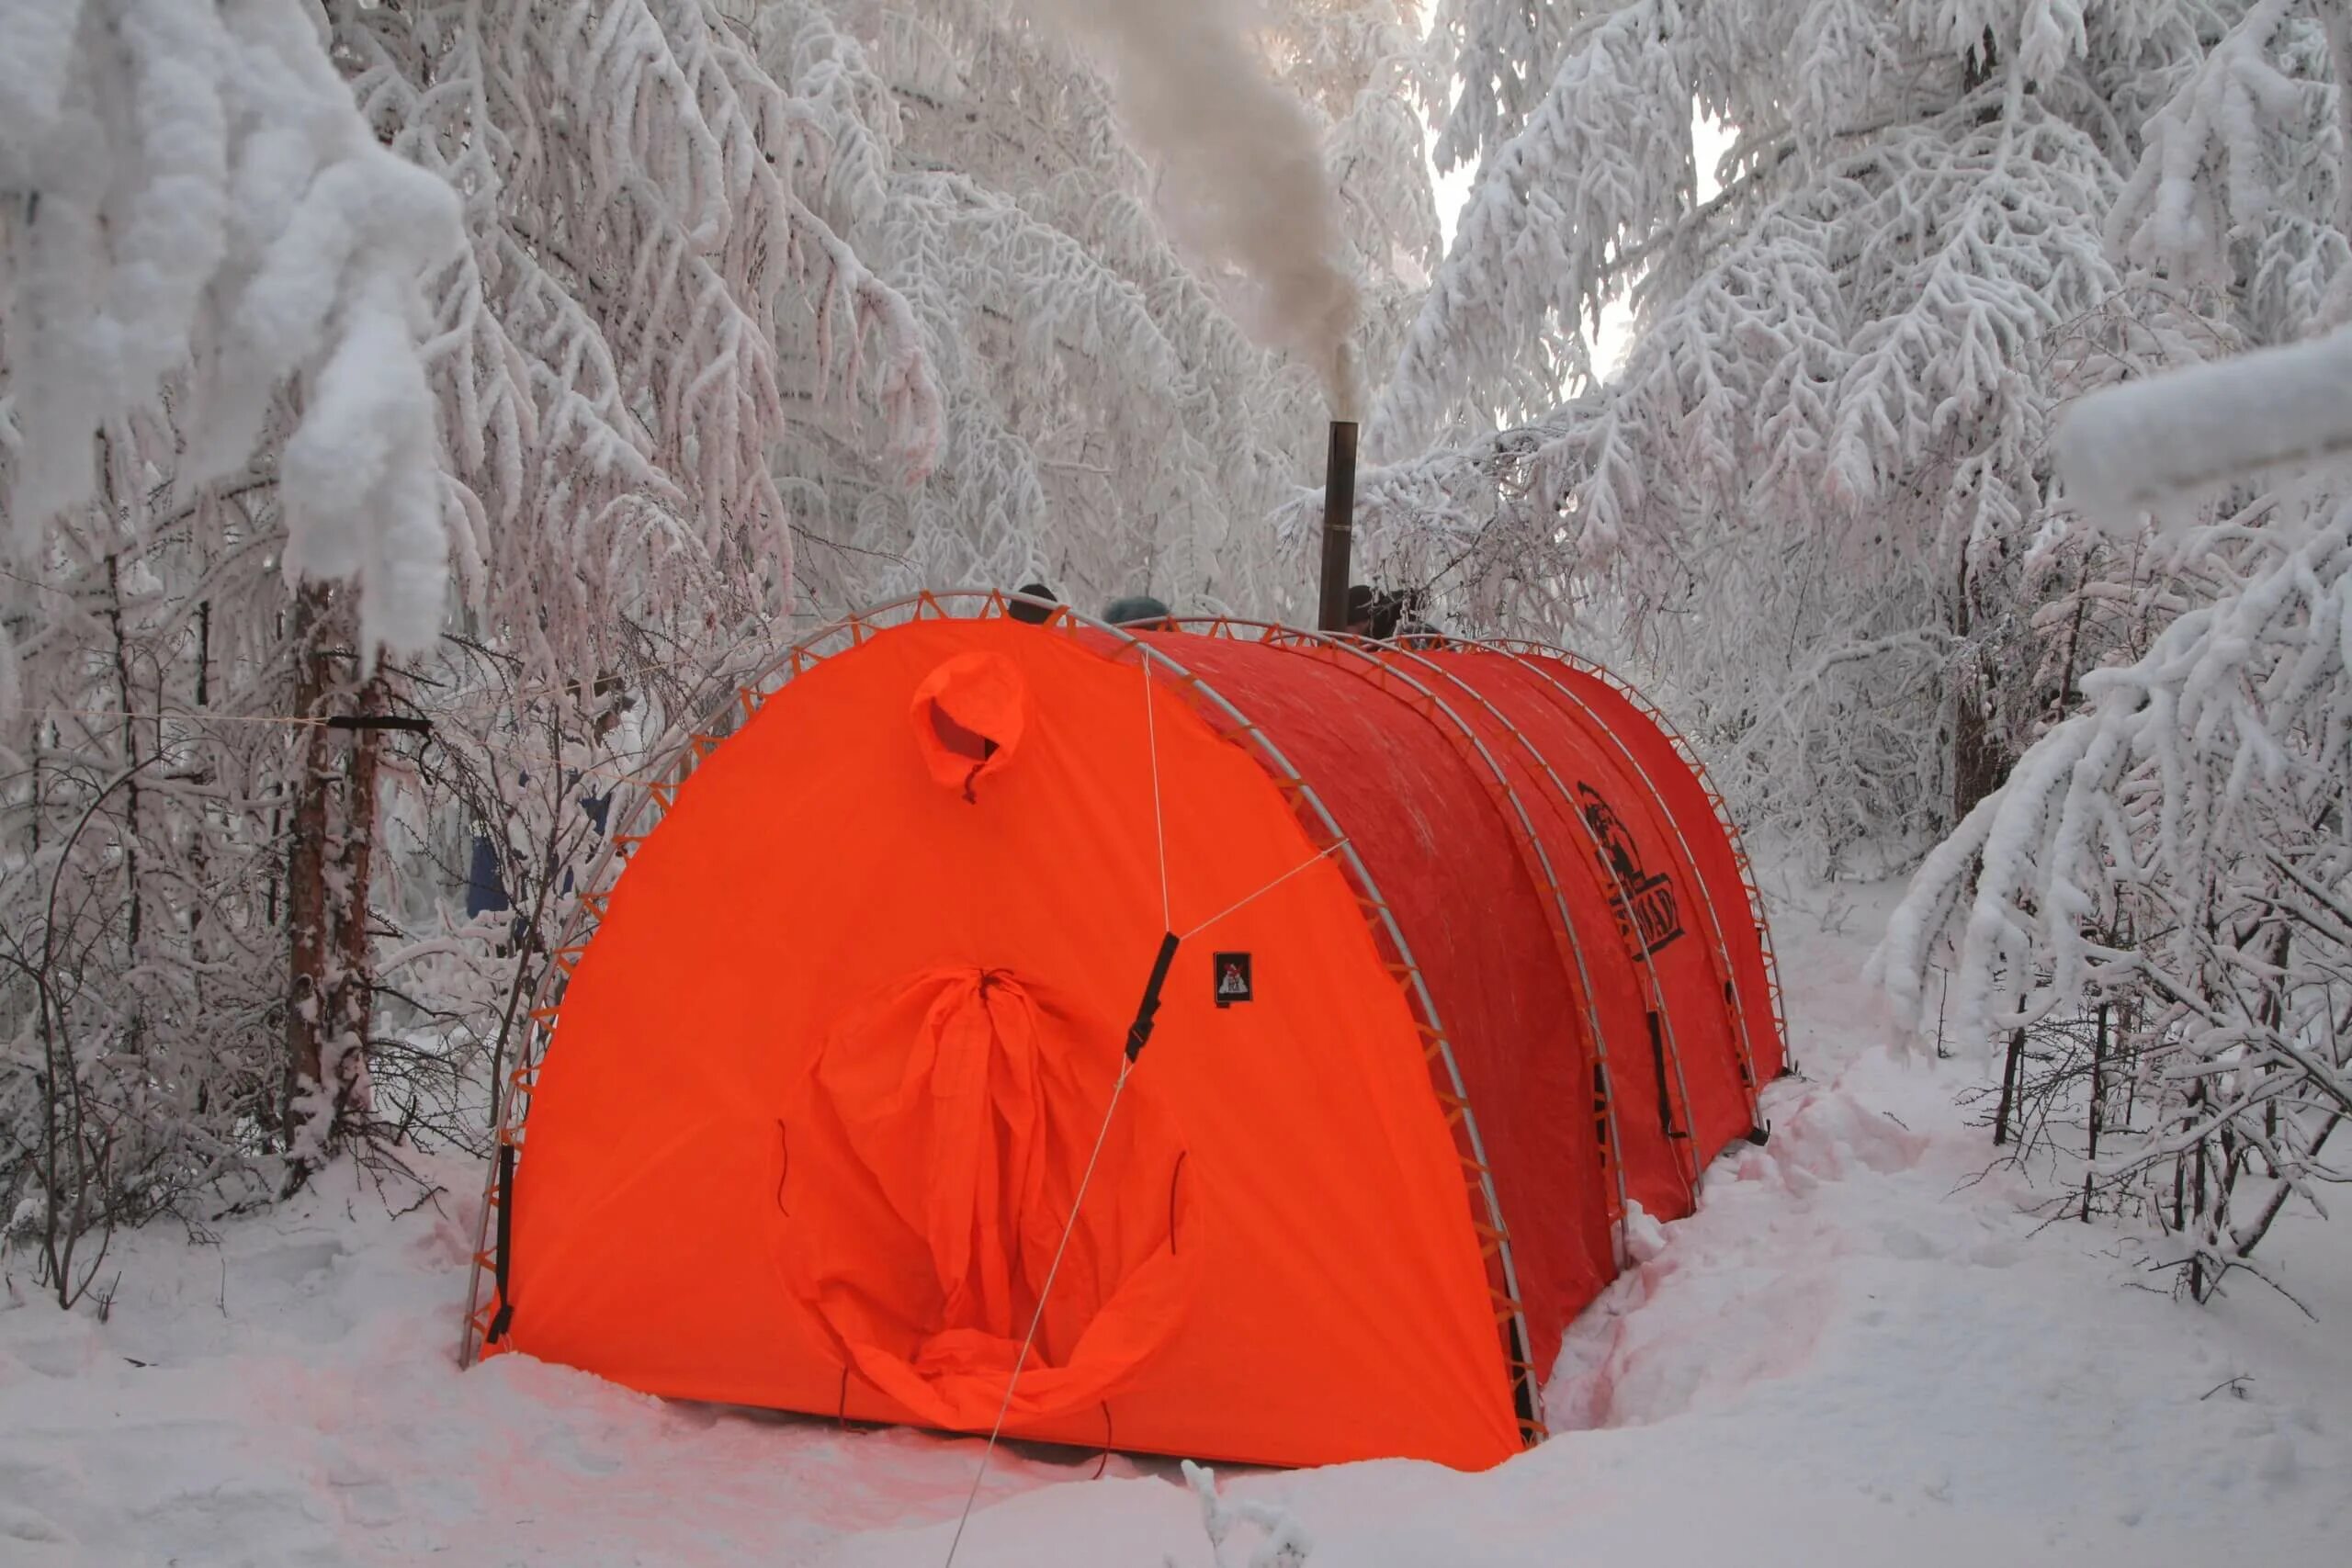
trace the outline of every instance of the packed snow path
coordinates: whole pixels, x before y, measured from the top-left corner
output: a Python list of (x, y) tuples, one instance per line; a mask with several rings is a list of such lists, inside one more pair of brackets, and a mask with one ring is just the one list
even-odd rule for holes
[[(2251, 1558), (2271, 1568), (2342, 1563), (2352, 1517), (2352, 1256), (2297, 1248), (2289, 1280), (2319, 1323), (2250, 1281), (2208, 1310), (2147, 1292), (2133, 1244), (2107, 1225), (2037, 1225), (2027, 1188), (2006, 1170), (1975, 1181), (1991, 1151), (1954, 1101), (1984, 1064), (1893, 1055), (1859, 968), (1891, 895), (1838, 896), (1830, 931), (1818, 892), (1788, 906), (1780, 925), (1803, 1077), (1772, 1092), (1773, 1140), (1720, 1161), (1694, 1219), (1636, 1236), (1645, 1259), (1578, 1325), (1549, 1395), (1557, 1420), (1583, 1427), (1485, 1476), (1397, 1462), (1226, 1478), (1236, 1495), (1289, 1506), (1315, 1540), (1316, 1568), (1722, 1561), (1758, 1564), (2201, 1563)], [(298, 1206), (220, 1226), (218, 1246), (187, 1246), (175, 1227), (117, 1239), (120, 1281), (105, 1324), (34, 1297), (16, 1256), (0, 1318), (0, 1562), (14, 1564), (750, 1564), (937, 1568), (980, 1445), (898, 1430), (842, 1434), (823, 1421), (664, 1404), (565, 1369), (505, 1356), (462, 1375), (450, 1364), (476, 1171), (436, 1166), (450, 1191), (395, 1219), (415, 1193), (342, 1168)], [(973, 1568), (1206, 1565), (1195, 1506), (1161, 1464), (1114, 1460), (1000, 1450), (957, 1562)]]

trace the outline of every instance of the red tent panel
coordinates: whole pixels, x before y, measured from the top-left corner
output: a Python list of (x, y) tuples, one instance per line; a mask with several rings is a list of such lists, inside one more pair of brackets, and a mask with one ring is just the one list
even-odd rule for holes
[(1444, 721), (1384, 689), (1369, 661), (1355, 654), (1193, 636), (1170, 644), (1171, 651), (1222, 691), (1245, 702), (1249, 714), (1322, 798), (1405, 929), (1453, 1048), (1505, 1218), (1537, 1372), (1548, 1372), (1567, 1323), (1613, 1275), (1607, 1194), (1591, 1116), (1591, 1078), (1578, 1002), (1551, 942), (1544, 903), (1490, 786)]
[(1770, 1082), (1786, 1069), (1785, 1042), (1775, 1009), (1763, 930), (1750, 903), (1747, 881), (1736, 843), (1717, 800), (1673, 741), (1645, 713), (1608, 680), (1562, 660), (1536, 655), (1530, 661), (1591, 714), (1638, 757), (1657, 798), (1679, 827), (1695, 859), (1730, 952), (1739, 1002), (1742, 1043), (1758, 1084)]
[(1747, 1088), (1742, 1081), (1711, 891), (1704, 886), (1633, 753), (1545, 678), (1547, 672), (1500, 652), (1440, 654), (1435, 661), (1485, 698), (1481, 716), (1524, 739), (1521, 752), (1540, 755), (1547, 766), (1527, 787), (1545, 802), (1555, 863), (1562, 867), (1597, 967), (1611, 978), (1600, 993), (1630, 1192), (1650, 1212), (1670, 1218), (1690, 1213), (1696, 1170), (1725, 1145), (1754, 1126)]

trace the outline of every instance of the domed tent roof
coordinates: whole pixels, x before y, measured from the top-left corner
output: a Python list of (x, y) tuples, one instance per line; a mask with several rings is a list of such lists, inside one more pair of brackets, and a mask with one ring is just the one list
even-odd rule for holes
[(500, 1183), (499, 1292), (471, 1320), (492, 1341), (662, 1394), (986, 1432), (1221, 1460), (1290, 1464), (1399, 1455), (1483, 1467), (1541, 1434), (1538, 1392), (1570, 1320), (1617, 1271), (1625, 1201), (1668, 1218), (1690, 1213), (1700, 1167), (1757, 1124), (1756, 1089), (1784, 1059), (1760, 908), (1714, 800), (1675, 740), (1619, 686), (1559, 654), (1520, 645), (1375, 646), (1227, 623), (1135, 636), (1058, 612), (1043, 626), (1002, 618), (1001, 599), (922, 599), (830, 633), (697, 766), (629, 856), (556, 1008)]

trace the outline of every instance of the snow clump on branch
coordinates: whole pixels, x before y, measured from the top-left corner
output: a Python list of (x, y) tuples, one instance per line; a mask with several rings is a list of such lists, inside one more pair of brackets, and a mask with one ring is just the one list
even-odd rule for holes
[(438, 634), (447, 579), (435, 407), (418, 344), (426, 318), (421, 284), (463, 246), (457, 193), (377, 143), (298, 0), (230, 0), (217, 6), (175, 0), (28, 0), (11, 10), (9, 48), (0, 62), (0, 189), (10, 193), (0, 239), (0, 332), (9, 367), (0, 389), (0, 477), (16, 554), (30, 555), (52, 521), (99, 494), (98, 431), (111, 423), (164, 412), (190, 435), (191, 456), (172, 482), (188, 499), (248, 466), (281, 412), (281, 390), (300, 388), (281, 468), (288, 576), (355, 578), (362, 589), (362, 639), (371, 647), (421, 649)]

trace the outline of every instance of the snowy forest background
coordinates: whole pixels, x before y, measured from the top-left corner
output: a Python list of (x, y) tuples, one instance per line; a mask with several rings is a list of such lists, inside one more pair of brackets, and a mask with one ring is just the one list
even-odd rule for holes
[[(1820, 876), (1917, 872), (1879, 970), (1924, 1050), (1994, 1049), (1993, 1140), (2035, 1162), (2058, 1203), (2148, 1229), (2193, 1294), (2261, 1264), (2272, 1222), (2352, 1169), (2352, 19), (2332, 0), (1264, 0), (1254, 7), (940, 0), (15, 0), (0, 89), (0, 1220), (61, 1302), (92, 1289), (115, 1226), (271, 1201), (344, 1145), (489, 1147), (489, 1100), (604, 846), (608, 816), (786, 645), (846, 610), (916, 589), (1047, 582), (1081, 609), (1147, 592), (1185, 612), (1307, 618), (1323, 440), (1335, 400), (1365, 419), (1358, 576), (1419, 592), (1445, 630), (1552, 639), (1621, 668), (1702, 747), (1741, 821)], [(1328, 195), (1252, 210), (1234, 144), (1185, 150), (1204, 107), (1230, 132), (1299, 137), (1313, 168), (1268, 159), (1260, 189)], [(1177, 73), (1238, 57), (1279, 92), (1227, 101)]]

